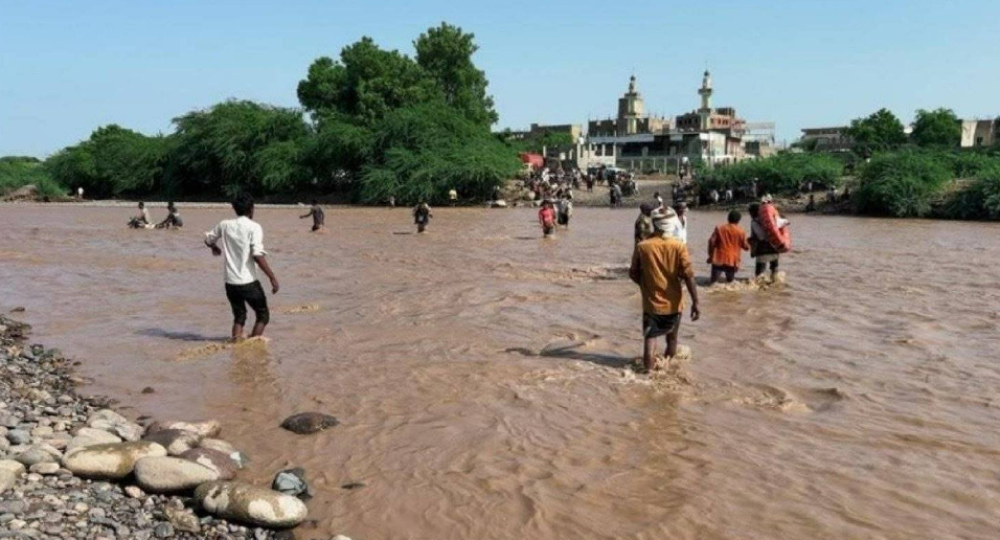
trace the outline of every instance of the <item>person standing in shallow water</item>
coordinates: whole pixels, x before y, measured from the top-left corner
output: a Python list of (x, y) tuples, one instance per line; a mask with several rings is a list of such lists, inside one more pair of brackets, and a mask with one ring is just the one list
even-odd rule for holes
[(539, 223), (542, 227), (544, 237), (549, 237), (554, 233), (556, 221), (556, 213), (554, 209), (554, 206), (551, 200), (547, 200), (543, 202), (542, 207), (539, 211), (538, 216)]
[(428, 224), (430, 219), (433, 217), (429, 205), (422, 200), (413, 210), (414, 221), (418, 229), (418, 233), (424, 233)]
[(242, 339), (247, 316), (247, 305), (254, 310), (256, 319), (250, 337), (261, 336), (269, 321), (270, 314), (265, 293), (257, 277), (258, 267), (266, 274), (272, 284), (272, 294), (276, 294), (281, 288), (267, 261), (263, 243), (263, 231), (261, 226), (253, 221), (254, 209), (253, 199), (247, 193), (236, 197), (231, 204), (238, 218), (221, 221), (213, 230), (205, 233), (205, 243), (212, 251), (213, 255), (223, 257), (223, 261), (226, 296), (229, 301), (233, 315), (232, 338), (236, 342)]
[(745, 231), (738, 225), (742, 217), (739, 211), (734, 210), (729, 213), (726, 224), (717, 226), (709, 240), (708, 249), (708, 262), (711, 266), (711, 284), (716, 283), (724, 273), (727, 283), (733, 282), (738, 271), (742, 257), (742, 252), (750, 249)]
[(655, 231), (655, 235), (636, 245), (629, 272), (630, 278), (640, 287), (643, 306), (643, 335), (644, 339), (643, 358), (644, 368), (647, 372), (656, 369), (655, 352), (657, 338), (666, 337), (666, 357), (671, 358), (677, 354), (678, 336), (684, 305), (682, 283), (686, 286), (691, 297), (691, 321), (697, 321), (700, 317), (699, 301), (691, 262), (687, 247), (670, 233), (675, 228), (666, 212), (656, 211), (651, 216)]
[(654, 209), (654, 204), (648, 203), (640, 203), (640, 213), (635, 222), (634, 227), (634, 243), (637, 244), (653, 235), (654, 231), (651, 216)]
[(313, 225), (311, 231), (314, 232), (321, 230), (325, 227), (325, 214), (322, 208), (316, 199), (313, 199), (310, 210), (307, 214), (300, 216), (300, 219), (305, 219), (311, 217), (313, 218)]

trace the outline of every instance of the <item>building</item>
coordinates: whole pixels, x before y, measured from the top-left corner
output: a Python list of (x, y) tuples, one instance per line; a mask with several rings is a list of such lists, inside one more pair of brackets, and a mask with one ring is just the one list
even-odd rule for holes
[(842, 151), (849, 150), (852, 144), (852, 140), (847, 134), (849, 128), (846, 126), (835, 126), (831, 127), (803, 128), (801, 137), (798, 143), (799, 146), (807, 149), (819, 151)]
[[(714, 92), (710, 73), (705, 71), (701, 85), (697, 91), (700, 97), (701, 106), (692, 112), (677, 116), (671, 126), (643, 133), (609, 135), (599, 132), (595, 134), (588, 131), (588, 141), (597, 144), (614, 144), (617, 151), (616, 166), (642, 172), (659, 172), (678, 173), (687, 169), (690, 163), (700, 161), (711, 166), (738, 162), (747, 156), (743, 141), (746, 130), (746, 122), (738, 116), (732, 107), (713, 108), (711, 101)], [(755, 152), (762, 152), (758, 141), (753, 147)], [(771, 135), (773, 141), (773, 123), (768, 123)]]
[(588, 135), (604, 137), (615, 136), (629, 136), (638, 134), (659, 133), (670, 129), (670, 119), (654, 116), (646, 116), (644, 108), (644, 100), (636, 88), (636, 78), (633, 74), (630, 78), (627, 92), (618, 101), (618, 109), (616, 119), (588, 121)]
[(1000, 118), (991, 120), (963, 120), (961, 123), (961, 148), (968, 148), (989, 147), (1000, 143)]

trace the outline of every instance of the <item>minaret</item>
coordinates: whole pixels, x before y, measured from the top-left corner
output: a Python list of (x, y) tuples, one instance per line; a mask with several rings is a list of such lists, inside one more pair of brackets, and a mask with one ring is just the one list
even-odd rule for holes
[(698, 112), (701, 118), (701, 130), (709, 130), (710, 121), (710, 117), (712, 113), (711, 98), (713, 91), (712, 86), (711, 75), (707, 69), (704, 73), (701, 88), (697, 91), (701, 98), (701, 107)]
[(636, 78), (634, 74), (630, 77), (628, 91), (619, 100), (617, 124), (618, 135), (631, 135), (638, 132), (638, 120), (644, 117), (644, 103), (642, 98), (636, 89)]

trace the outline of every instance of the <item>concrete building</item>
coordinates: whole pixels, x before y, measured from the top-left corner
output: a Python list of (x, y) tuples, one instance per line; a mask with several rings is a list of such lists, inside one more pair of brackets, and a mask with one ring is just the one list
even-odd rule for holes
[(840, 151), (849, 150), (852, 144), (852, 140), (847, 134), (848, 126), (834, 126), (830, 127), (802, 128), (802, 137), (801, 137), (798, 143), (800, 146), (818, 151)]
[(1000, 140), (1000, 118), (989, 120), (963, 120), (961, 123), (962, 132), (961, 137), (961, 147), (965, 148), (988, 147), (996, 145)]
[(613, 136), (629, 136), (638, 134), (659, 133), (670, 129), (670, 119), (646, 115), (643, 98), (636, 88), (636, 79), (633, 74), (630, 78), (628, 90), (618, 101), (617, 117), (613, 119), (597, 120), (588, 122), (588, 135), (604, 137)]

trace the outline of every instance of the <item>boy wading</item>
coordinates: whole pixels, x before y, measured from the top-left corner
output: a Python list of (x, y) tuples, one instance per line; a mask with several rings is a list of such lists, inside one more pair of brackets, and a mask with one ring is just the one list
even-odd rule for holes
[(261, 226), (252, 220), (254, 211), (253, 200), (247, 194), (236, 198), (231, 204), (238, 218), (222, 221), (211, 231), (206, 233), (205, 243), (212, 251), (214, 256), (222, 256), (224, 261), (225, 291), (231, 307), (234, 319), (232, 330), (232, 337), (235, 342), (242, 339), (247, 316), (247, 304), (255, 313), (255, 323), (250, 337), (261, 336), (269, 320), (269, 311), (265, 293), (257, 277), (257, 266), (268, 276), (272, 286), (272, 295), (279, 291), (279, 282), (268, 265), (263, 245), (263, 232)]
[(666, 356), (670, 358), (676, 355), (678, 334), (684, 306), (682, 282), (686, 285), (692, 299), (691, 317), (694, 322), (700, 318), (699, 303), (692, 265), (686, 245), (670, 233), (674, 229), (670, 214), (656, 210), (651, 216), (656, 233), (651, 237), (638, 243), (635, 248), (629, 274), (630, 278), (640, 286), (643, 304), (644, 366), (646, 371), (656, 369), (654, 356), (656, 338), (666, 337)]

